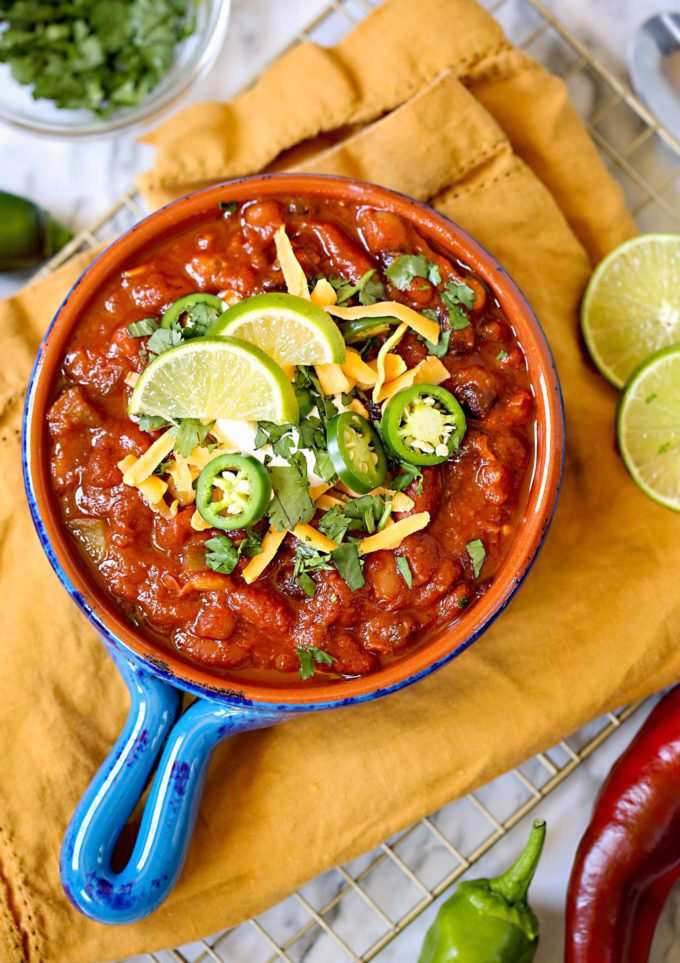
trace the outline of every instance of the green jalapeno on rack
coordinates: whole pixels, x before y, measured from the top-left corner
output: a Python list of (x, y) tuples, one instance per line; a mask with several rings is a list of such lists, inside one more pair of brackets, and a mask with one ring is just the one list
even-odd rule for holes
[(202, 470), (196, 483), (196, 507), (206, 522), (215, 528), (226, 530), (246, 528), (251, 526), (263, 516), (270, 502), (272, 491), (271, 481), (265, 467), (254, 457), (227, 453), (212, 460)]
[(53, 219), (50, 214), (28, 199), (0, 190), (0, 272), (18, 270), (34, 266), (59, 251), (73, 236), (71, 232)]
[(355, 493), (366, 494), (383, 483), (386, 476), (387, 465), (385, 453), (379, 435), (368, 421), (356, 412), (348, 411), (333, 417), (329, 422), (327, 428), (327, 444), (333, 467), (342, 481)]
[(450, 392), (440, 386), (421, 384), (402, 389), (385, 406), (381, 421), (381, 432), (388, 449), (400, 460), (419, 466), (435, 465), (446, 460), (459, 448), (466, 431), (466, 419), (460, 404)]
[(191, 311), (199, 305), (205, 305), (209, 316), (203, 321), (201, 334), (205, 333), (209, 325), (226, 310), (226, 306), (218, 296), (202, 292), (198, 292), (184, 296), (170, 305), (163, 315), (160, 327), (169, 328), (176, 322), (180, 321), (183, 315), (187, 314), (191, 317)]

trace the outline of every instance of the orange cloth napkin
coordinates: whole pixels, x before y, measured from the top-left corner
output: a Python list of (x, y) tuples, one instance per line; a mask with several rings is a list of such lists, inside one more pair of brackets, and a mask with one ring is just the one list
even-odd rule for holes
[(553, 743), (595, 715), (673, 682), (680, 674), (678, 571), (680, 564), (680, 519), (643, 497), (629, 478), (614, 448), (615, 392), (595, 371), (583, 352), (577, 325), (577, 303), (594, 261), (635, 231), (619, 194), (569, 102), (564, 85), (505, 41), (497, 23), (471, 0), (389, 0), (332, 51), (305, 44), (278, 61), (252, 90), (228, 104), (203, 104), (184, 110), (145, 138), (157, 146), (157, 166), (140, 183), (151, 207), (203, 184), (265, 168), (332, 172), (376, 181), (432, 203), (467, 229), (495, 254), (523, 287), (546, 329), (563, 380), (568, 426), (566, 474), (560, 506), (546, 546), (519, 597), (482, 639), (448, 667), (404, 692), (369, 705), (314, 715), (228, 741), (215, 754), (186, 868), (172, 897), (152, 918), (135, 925), (107, 929), (72, 911), (58, 881), (60, 838), (77, 801), (120, 729), (127, 709), (124, 687), (94, 632), (65, 595), (38, 547), (24, 503), (20, 477), (19, 426), (25, 385), (40, 335), (87, 255), (0, 305), (0, 465), (4, 496), (0, 502), (0, 579), (3, 601), (0, 822), (0, 958), (9, 962), (87, 963), (192, 940), (257, 913), (318, 872), (359, 854), (418, 818)]

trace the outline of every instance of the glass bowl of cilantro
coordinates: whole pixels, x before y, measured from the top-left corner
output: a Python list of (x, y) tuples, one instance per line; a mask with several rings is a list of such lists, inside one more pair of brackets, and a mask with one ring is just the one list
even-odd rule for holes
[(230, 13), (230, 0), (0, 0), (0, 120), (41, 133), (71, 135), (102, 134), (155, 117), (171, 106), (202, 73), (213, 63), (223, 44)]

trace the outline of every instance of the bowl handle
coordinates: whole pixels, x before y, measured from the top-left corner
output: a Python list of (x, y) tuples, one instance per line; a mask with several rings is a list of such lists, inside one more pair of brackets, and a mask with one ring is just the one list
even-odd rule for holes
[[(151, 913), (165, 900), (180, 872), (188, 847), (212, 750), (222, 739), (239, 732), (270, 726), (291, 714), (275, 709), (232, 708), (211, 700), (199, 699), (180, 715), (182, 693), (119, 653), (112, 654), (131, 695), (131, 708), (122, 733), (81, 800), (67, 828), (62, 848), (60, 867), (63, 886), (70, 901), (84, 914), (100, 923), (121, 924), (136, 922)], [(111, 865), (114, 846), (140, 799), (160, 755), (131, 856), (123, 869), (115, 872)]]

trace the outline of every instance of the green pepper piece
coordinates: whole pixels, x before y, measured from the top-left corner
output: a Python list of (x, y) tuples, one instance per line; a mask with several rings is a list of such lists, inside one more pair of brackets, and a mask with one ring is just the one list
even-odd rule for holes
[(360, 318), (345, 322), (340, 327), (341, 333), (346, 344), (351, 344), (367, 340), (372, 337), (389, 331), (390, 326), (399, 324), (398, 319), (391, 317), (385, 317), (381, 318)]
[(350, 411), (335, 416), (327, 424), (327, 444), (333, 467), (340, 478), (354, 493), (366, 494), (382, 484), (386, 478), (387, 462), (383, 447), (377, 432), (365, 418), (357, 413)]
[(434, 922), (427, 933), (418, 963), (531, 963), (534, 959), (539, 941), (539, 922), (527, 901), (528, 890), (541, 855), (546, 831), (545, 820), (537, 819), (533, 824), (527, 845), (519, 858), (505, 874), (492, 879), (480, 879), (460, 883), (453, 895), (441, 907)]
[(215, 319), (226, 310), (226, 306), (217, 295), (201, 292), (197, 292), (183, 297), (174, 302), (164, 313), (161, 322), (161, 327), (165, 328), (169, 328), (185, 314), (198, 304), (205, 304), (215, 313)]
[(35, 266), (58, 251), (73, 237), (72, 233), (52, 218), (50, 214), (28, 199), (9, 193), (0, 191), (0, 272), (20, 270)]
[(262, 464), (254, 457), (227, 453), (212, 460), (201, 471), (196, 484), (196, 506), (203, 519), (213, 527), (224, 530), (247, 528), (259, 520), (265, 512), (271, 499), (272, 487), (268, 473)]
[(418, 466), (435, 465), (447, 460), (460, 446), (466, 430), (466, 420), (461, 406), (452, 394), (440, 386), (423, 384), (418, 384), (402, 390), (393, 396), (384, 407), (381, 422), (381, 432), (388, 449), (400, 460)]

